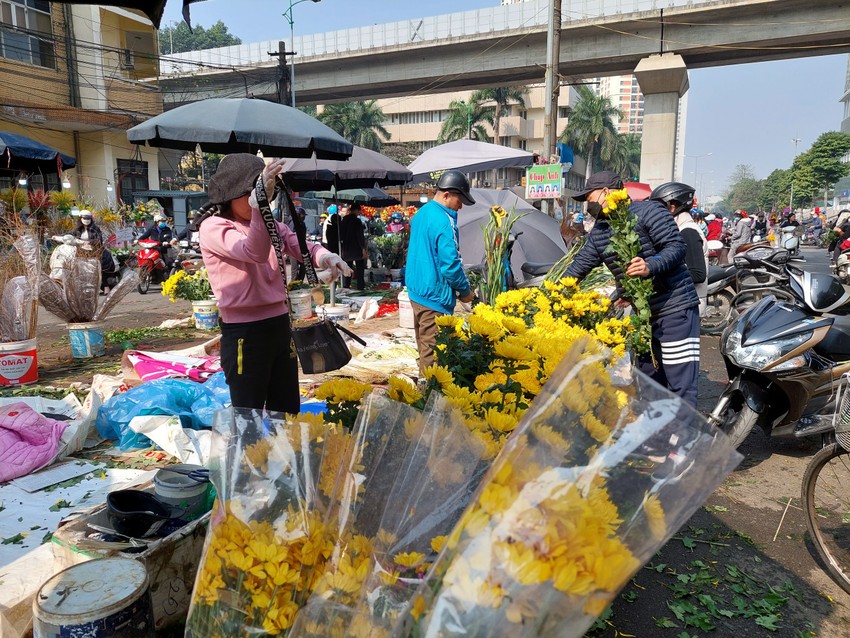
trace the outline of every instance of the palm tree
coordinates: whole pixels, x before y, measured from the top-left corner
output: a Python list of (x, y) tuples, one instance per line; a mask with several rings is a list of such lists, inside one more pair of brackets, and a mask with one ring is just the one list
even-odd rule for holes
[(383, 124), (386, 119), (376, 100), (362, 102), (346, 102), (328, 105), (317, 118), (353, 144), (380, 152), (383, 141), (389, 141), (391, 136)]
[(488, 107), (493, 113), (494, 144), (500, 144), (501, 135), (500, 132), (500, 121), (502, 116), (509, 114), (511, 105), (516, 104), (524, 108), (526, 107), (525, 98), (528, 92), (527, 88), (523, 87), (499, 87), (480, 90), (473, 93), (471, 97), (471, 101), (480, 103), (495, 102), (495, 106)]
[(571, 144), (574, 150), (587, 158), (586, 178), (590, 176), (595, 158), (611, 155), (617, 134), (614, 122), (622, 117), (622, 112), (612, 105), (610, 98), (596, 95), (591, 89), (581, 85), (578, 89), (579, 98), (569, 117), (568, 123), (560, 137), (560, 141)]
[(617, 134), (612, 148), (606, 149), (609, 153), (601, 158), (607, 167), (628, 181), (636, 181), (640, 171), (641, 147), (642, 141), (639, 134)]
[(483, 107), (472, 98), (468, 102), (463, 100), (452, 100), (449, 106), (449, 115), (443, 123), (437, 140), (442, 143), (468, 138), (483, 141), (488, 141), (489, 137), (483, 123), (489, 123), (492, 127), (494, 119), (492, 108)]

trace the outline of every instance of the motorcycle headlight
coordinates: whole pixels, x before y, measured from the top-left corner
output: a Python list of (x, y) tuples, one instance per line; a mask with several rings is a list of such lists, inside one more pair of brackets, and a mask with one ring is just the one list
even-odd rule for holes
[(760, 370), (773, 362), (789, 353), (812, 337), (812, 331), (805, 332), (788, 338), (749, 346), (742, 345), (740, 331), (734, 330), (727, 336), (726, 345), (726, 351), (728, 355), (739, 367)]

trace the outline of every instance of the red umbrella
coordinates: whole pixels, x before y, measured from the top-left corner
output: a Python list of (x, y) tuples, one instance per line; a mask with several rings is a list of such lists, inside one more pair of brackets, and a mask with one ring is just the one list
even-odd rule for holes
[(641, 201), (648, 198), (652, 191), (651, 185), (638, 182), (625, 182), (624, 186), (627, 190), (632, 201)]

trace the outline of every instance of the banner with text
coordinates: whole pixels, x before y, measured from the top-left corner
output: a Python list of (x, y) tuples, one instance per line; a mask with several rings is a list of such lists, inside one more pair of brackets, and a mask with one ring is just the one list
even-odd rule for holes
[(525, 200), (560, 198), (563, 190), (564, 181), (562, 168), (562, 164), (547, 164), (543, 165), (535, 165), (531, 166), (526, 169), (526, 193)]

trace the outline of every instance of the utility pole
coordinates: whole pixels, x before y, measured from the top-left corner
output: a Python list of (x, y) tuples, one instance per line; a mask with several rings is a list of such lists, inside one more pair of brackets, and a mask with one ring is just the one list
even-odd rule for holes
[[(560, 88), (559, 61), (560, 57), (561, 7), (561, 0), (550, 0), (547, 36), (547, 59), (545, 69), (545, 84), (544, 147), (543, 151), (547, 164), (555, 152), (555, 146), (557, 135), (558, 100)], [(542, 200), (542, 211), (552, 215), (554, 211), (549, 200)]]
[[(794, 190), (794, 176), (792, 172), (790, 193), (789, 214), (794, 212), (793, 200)], [(794, 157), (792, 160), (792, 169), (793, 171), (793, 162), (796, 158), (797, 152), (797, 146), (801, 139), (799, 138), (794, 138), (791, 140), (794, 144)]]
[(278, 57), (278, 89), (277, 93), (278, 103), (286, 105), (292, 106), (291, 97), (292, 99), (290, 66), (289, 68), (287, 61), (287, 56), (294, 53), (286, 51), (286, 43), (283, 41), (279, 41), (279, 50), (276, 52), (267, 52), (270, 57)]

